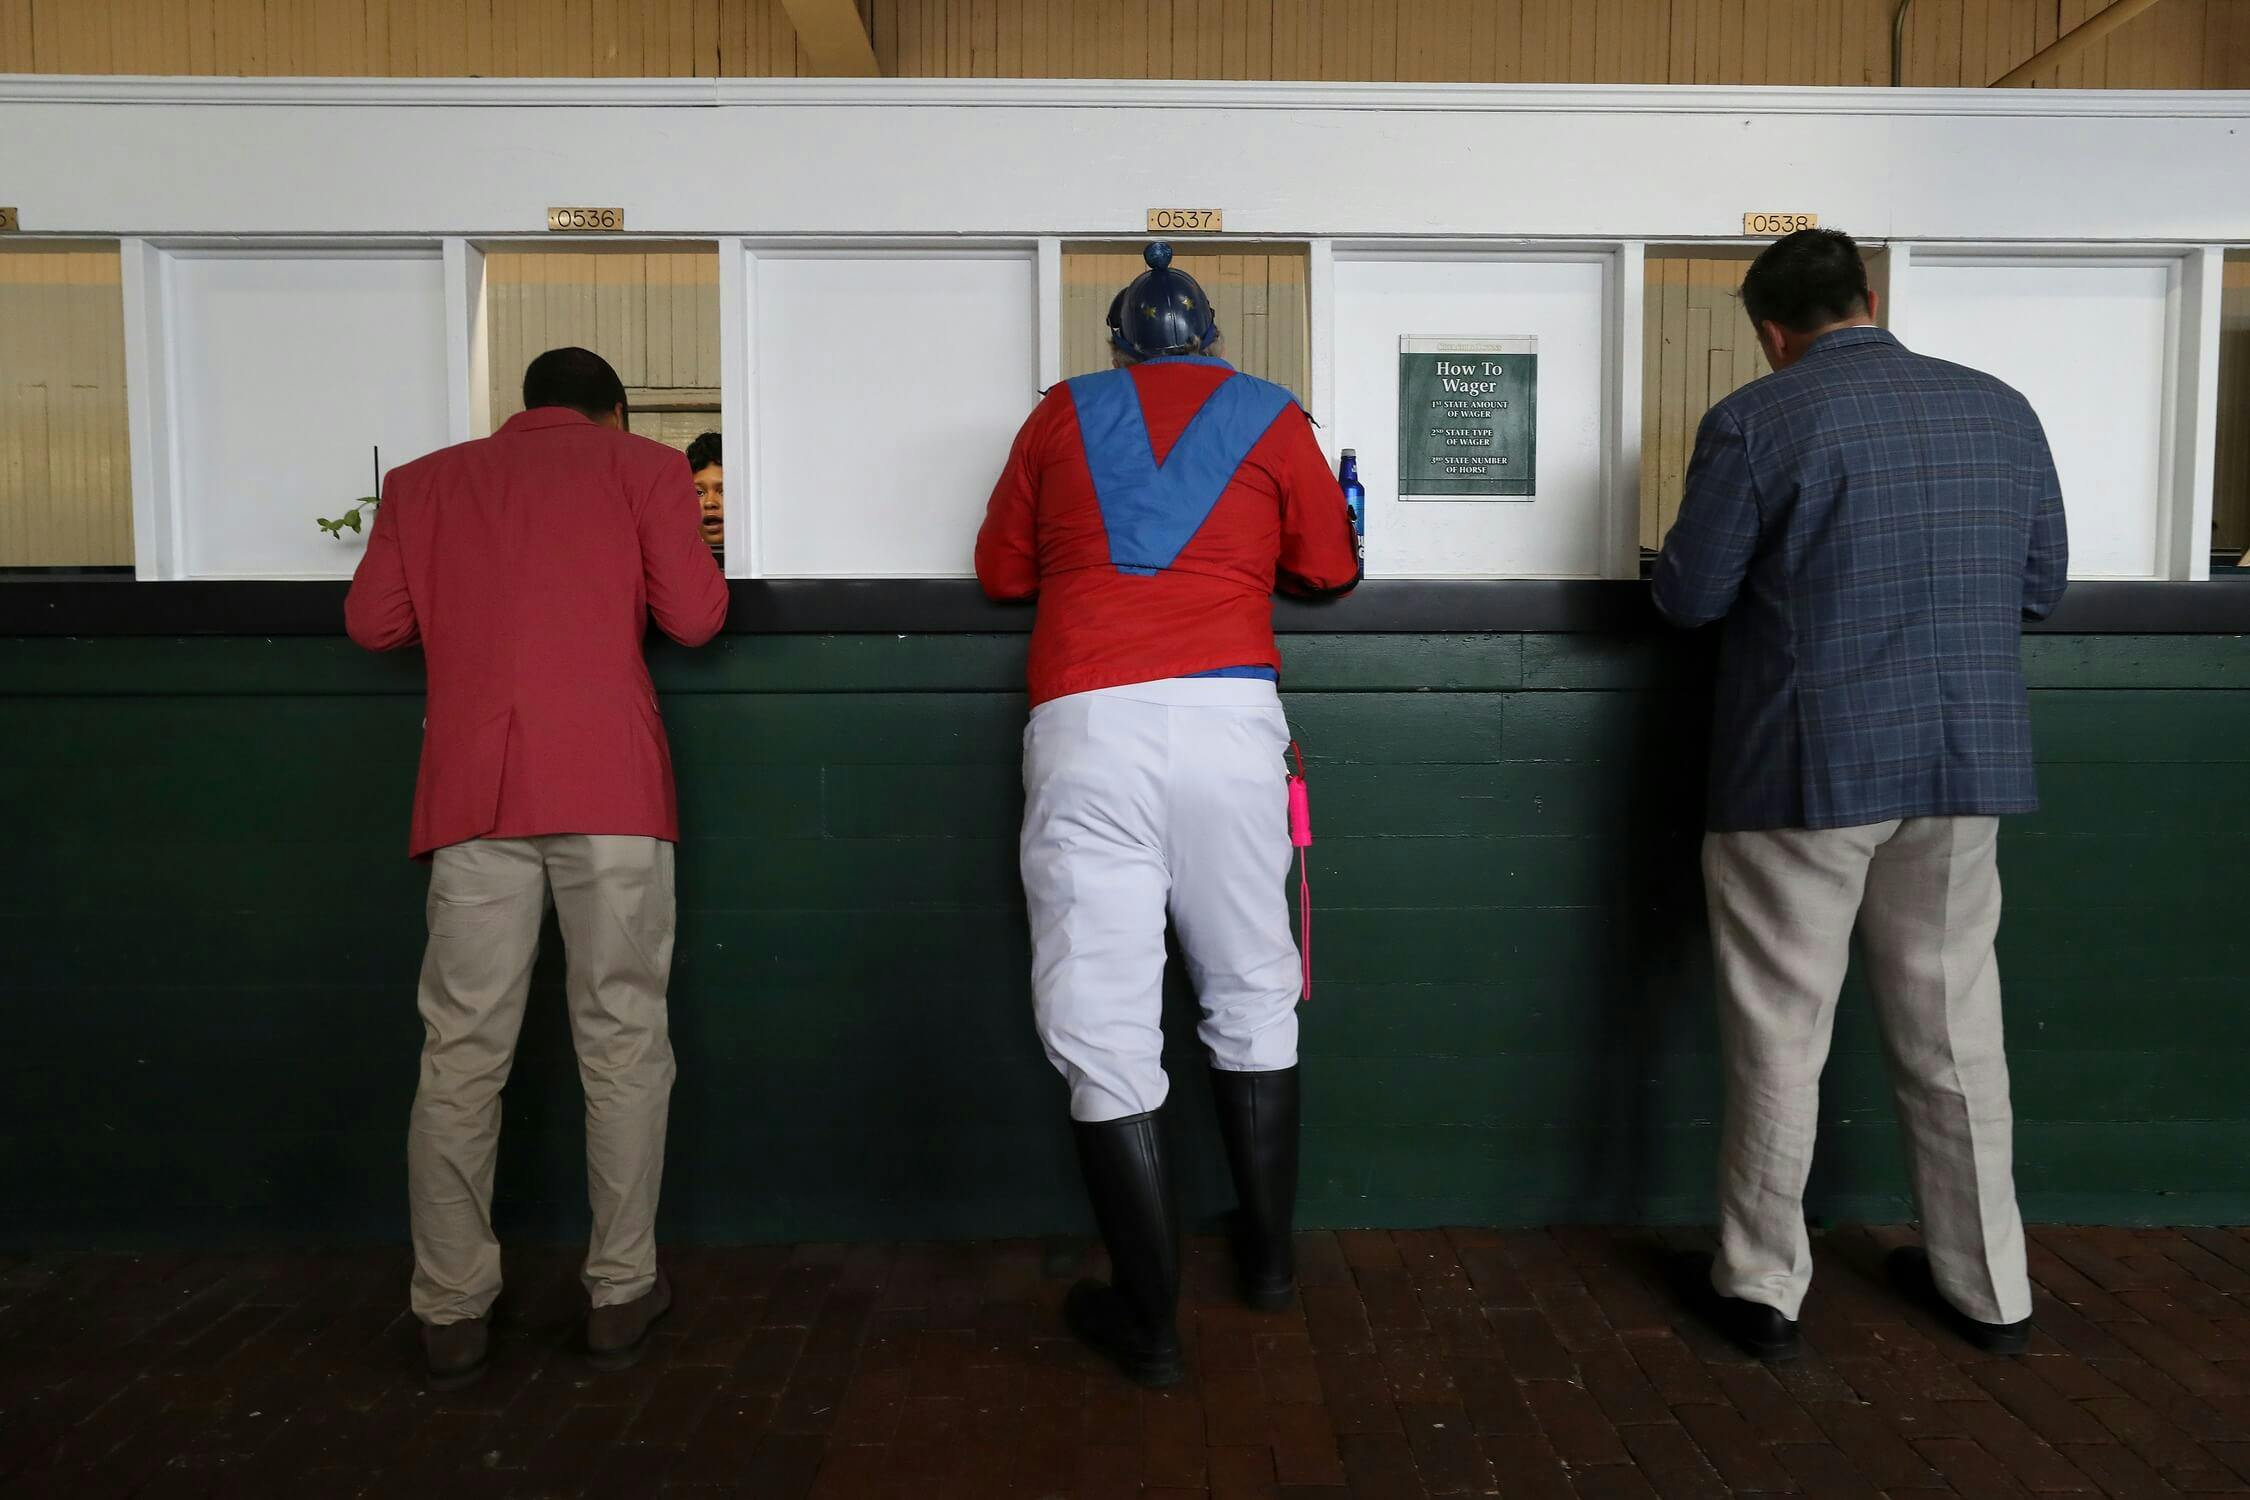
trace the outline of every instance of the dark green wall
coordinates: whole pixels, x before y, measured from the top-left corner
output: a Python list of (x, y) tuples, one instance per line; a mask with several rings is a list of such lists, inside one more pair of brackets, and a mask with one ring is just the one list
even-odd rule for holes
[[(402, 855), (420, 712), (418, 659), (366, 659), (339, 639), (0, 640), (0, 755), (10, 847), (1, 862), (0, 1240), (77, 1242), (401, 1235), (403, 1127), (420, 1033), (413, 1006), (424, 877)], [(1718, 1099), (1695, 853), (1705, 647), (1651, 637), (1330, 635), (1289, 638), (1290, 710), (1314, 764), (1318, 992), (1304, 1016), (1308, 1098), (1304, 1219), (1323, 1225), (1705, 1219)], [(1042, 1231), (1081, 1224), (1060, 1090), (1031, 1037), (1014, 847), (1022, 637), (730, 637), (700, 653), (656, 653), (686, 804), (674, 1025), (681, 1060), (666, 1197), (669, 1234), (712, 1238), (942, 1236)], [(2250, 1217), (2250, 638), (2037, 637), (2027, 644), (2048, 811), (2009, 825), (2003, 946), (2026, 1212), (2041, 1218), (2176, 1222)], [(575, 1234), (583, 1217), (577, 1094), (551, 944), (508, 1100), (500, 1193), (515, 1233)], [(1896, 1220), (1907, 1206), (1865, 998), (1854, 990), (1840, 1022), (1814, 1197), (1823, 1215)], [(1224, 1201), (1191, 1032), (1176, 1009), (1172, 1055), (1192, 1210)]]

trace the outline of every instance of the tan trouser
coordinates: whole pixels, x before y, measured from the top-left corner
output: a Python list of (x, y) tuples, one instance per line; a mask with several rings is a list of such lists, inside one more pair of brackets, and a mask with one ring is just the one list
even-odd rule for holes
[(2012, 1124), (1994, 943), (2001, 912), (1994, 817), (1936, 817), (1824, 831), (1788, 830), (1708, 835), (1702, 852), (1717, 970), (1727, 1094), (1720, 1167), (1721, 1245), (1712, 1276), (1717, 1290), (1797, 1316), (1813, 1270), (1801, 1205), (1816, 1136), (1819, 1083), (1856, 921), (1885, 1046), (1924, 1234), (1938, 1285), (1959, 1310), (1985, 1322), (2014, 1322), (2031, 1314), (2024, 1243), (2012, 1180)]
[(551, 894), (566, 949), (569, 1008), (586, 1104), (587, 1174), (593, 1228), (583, 1278), (594, 1306), (632, 1301), (651, 1288), (657, 1271), (654, 1233), (674, 1061), (668, 1038), (666, 995), (674, 938), (673, 846), (651, 837), (571, 835), (519, 840), (478, 840), (442, 849), (434, 857), (428, 905), (429, 941), (418, 994), (426, 1036), (408, 1140), (408, 1168), (415, 1267), (411, 1309), (424, 1322), (442, 1324), (485, 1315), (501, 1288), (500, 1254), (489, 1217), (504, 1084), (510, 1071), (546, 906)]

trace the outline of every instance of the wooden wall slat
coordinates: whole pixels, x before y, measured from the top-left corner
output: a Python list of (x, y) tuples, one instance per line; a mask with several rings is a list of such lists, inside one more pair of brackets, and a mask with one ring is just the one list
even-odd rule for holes
[(0, 566), (124, 566), (133, 563), (119, 254), (113, 246), (40, 246), (0, 249)]
[[(521, 377), (528, 360), (545, 349), (572, 344), (591, 348), (611, 362), (628, 388), (646, 400), (649, 393), (675, 392), (681, 400), (708, 400), (719, 387), (717, 255), (711, 251), (603, 251), (495, 251), (486, 260), (491, 346), (489, 397), (495, 426), (521, 408)], [(683, 441), (717, 422), (700, 416), (678, 422), (635, 424), (637, 429), (669, 440), (684, 429)]]
[[(1303, 249), (1251, 245), (1238, 252), (1181, 251), (1173, 263), (1196, 277), (1211, 297), (1230, 360), (1246, 372), (1283, 384), (1301, 395), (1305, 392), (1309, 343), (1308, 256)], [(1063, 259), (1063, 370), (1066, 377), (1110, 368), (1105, 315), (1114, 293), (1145, 268), (1138, 251), (1121, 247), (1067, 247)]]

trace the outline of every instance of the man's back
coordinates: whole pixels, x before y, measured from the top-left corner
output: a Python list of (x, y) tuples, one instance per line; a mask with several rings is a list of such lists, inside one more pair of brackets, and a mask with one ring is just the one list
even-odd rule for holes
[(1715, 722), (1710, 816), (1713, 829), (1850, 827), (1901, 817), (2029, 811), (2037, 805), (2020, 658), (2020, 621), (2047, 613), (2062, 593), (2066, 559), (2060, 492), (2043, 433), (2027, 401), (1993, 377), (1909, 352), (1882, 329), (1854, 326), (1827, 335), (1790, 368), (1734, 392), (1704, 419), (1679, 525), (1668, 539), (1655, 582), (1659, 607), (1689, 625), (1728, 617)]
[(353, 638), (377, 650), (420, 641), (428, 657), (429, 711), (412, 843), (416, 854), (474, 837), (526, 837), (565, 832), (677, 836), (669, 755), (641, 651), (648, 617), (688, 645), (708, 639), (724, 619), (725, 584), (697, 533), (698, 508), (685, 459), (664, 446), (611, 430), (563, 407), (541, 407), (514, 417), (493, 437), (452, 447), (394, 471), (346, 611)]

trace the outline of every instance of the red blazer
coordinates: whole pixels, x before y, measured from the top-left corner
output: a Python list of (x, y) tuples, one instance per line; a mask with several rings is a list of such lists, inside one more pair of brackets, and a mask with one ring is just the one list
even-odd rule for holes
[(428, 701), (410, 844), (414, 858), (466, 840), (576, 833), (679, 837), (671, 755), (642, 651), (648, 618), (683, 645), (701, 645), (718, 631), (729, 603), (725, 580), (699, 533), (700, 508), (684, 456), (660, 444), (604, 427), (569, 409), (546, 407), (515, 415), (494, 436), (445, 449), (391, 472), (346, 603), (346, 629), (358, 645), (380, 651), (421, 643), (426, 657)]

